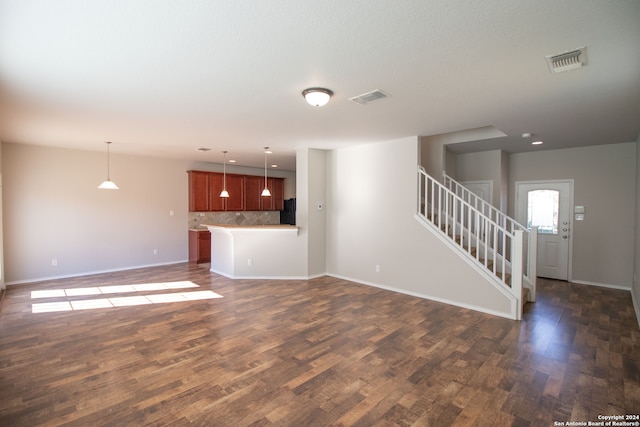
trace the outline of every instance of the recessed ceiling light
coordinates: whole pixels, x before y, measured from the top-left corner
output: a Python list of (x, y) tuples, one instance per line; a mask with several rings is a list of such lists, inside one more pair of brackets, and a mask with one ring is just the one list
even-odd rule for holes
[(535, 141), (530, 144), (534, 145), (542, 145), (543, 143), (543, 141)]
[(232, 163), (236, 163), (236, 160), (231, 159), (227, 162)]
[(522, 138), (529, 138), (533, 135), (531, 133), (527, 132), (522, 134)]
[(197, 151), (206, 152), (211, 150), (210, 148), (204, 147), (200, 147), (195, 150)]
[(276, 168), (279, 166), (276, 164), (272, 164), (271, 166), (272, 168)]

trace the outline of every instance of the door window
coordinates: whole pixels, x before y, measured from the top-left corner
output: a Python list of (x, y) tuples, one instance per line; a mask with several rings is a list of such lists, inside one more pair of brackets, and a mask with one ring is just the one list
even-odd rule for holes
[(533, 226), (538, 226), (538, 233), (545, 234), (558, 234), (558, 224), (559, 200), (560, 192), (556, 190), (534, 190), (528, 192), (527, 219), (527, 226), (530, 230)]

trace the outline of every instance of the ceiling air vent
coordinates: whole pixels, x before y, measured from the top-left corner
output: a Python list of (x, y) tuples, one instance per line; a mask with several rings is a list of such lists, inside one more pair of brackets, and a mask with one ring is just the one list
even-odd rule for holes
[(368, 92), (349, 98), (349, 100), (362, 105), (381, 99), (389, 97), (390, 95), (378, 89)]
[(557, 73), (579, 68), (587, 64), (587, 60), (586, 47), (582, 47), (572, 51), (555, 55), (550, 55), (545, 57), (551, 73)]

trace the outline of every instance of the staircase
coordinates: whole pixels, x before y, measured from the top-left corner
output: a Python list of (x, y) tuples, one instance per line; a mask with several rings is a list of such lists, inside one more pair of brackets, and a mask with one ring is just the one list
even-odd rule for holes
[(513, 317), (519, 321), (522, 316), (522, 306), (529, 301), (535, 301), (536, 275), (537, 229), (529, 230), (468, 190), (462, 185), (446, 175), (441, 183), (426, 173), (423, 167), (418, 168), (418, 218), (426, 226), (442, 237), (455, 250), (466, 259), (496, 287), (511, 294), (518, 302)]

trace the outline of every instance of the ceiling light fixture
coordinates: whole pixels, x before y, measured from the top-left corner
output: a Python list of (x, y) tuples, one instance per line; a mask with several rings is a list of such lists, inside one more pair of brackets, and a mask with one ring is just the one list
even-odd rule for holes
[[(533, 135), (532, 133), (526, 132), (522, 134), (522, 138), (523, 138), (527, 139), (532, 137)], [(540, 140), (536, 140), (531, 142), (531, 145), (542, 145), (544, 141)]]
[(221, 199), (222, 198), (227, 198), (229, 197), (229, 193), (226, 189), (226, 158), (227, 150), (223, 151), (224, 158), (223, 169), (223, 189), (220, 194)]
[(114, 183), (114, 182), (110, 180), (110, 156), (109, 147), (112, 142), (108, 141), (106, 142), (107, 146), (107, 179), (103, 182), (96, 188), (101, 189), (109, 189), (116, 190), (120, 188)]
[(312, 87), (314, 88), (309, 88), (302, 91), (302, 95), (309, 104), (317, 107), (326, 105), (329, 101), (333, 93), (331, 90), (324, 88), (316, 87)]
[(271, 153), (271, 151), (269, 151), (269, 147), (264, 147), (264, 159), (265, 179), (265, 185), (263, 190), (261, 194), (261, 196), (267, 197), (271, 196), (271, 193), (268, 188), (267, 183), (267, 153)]

